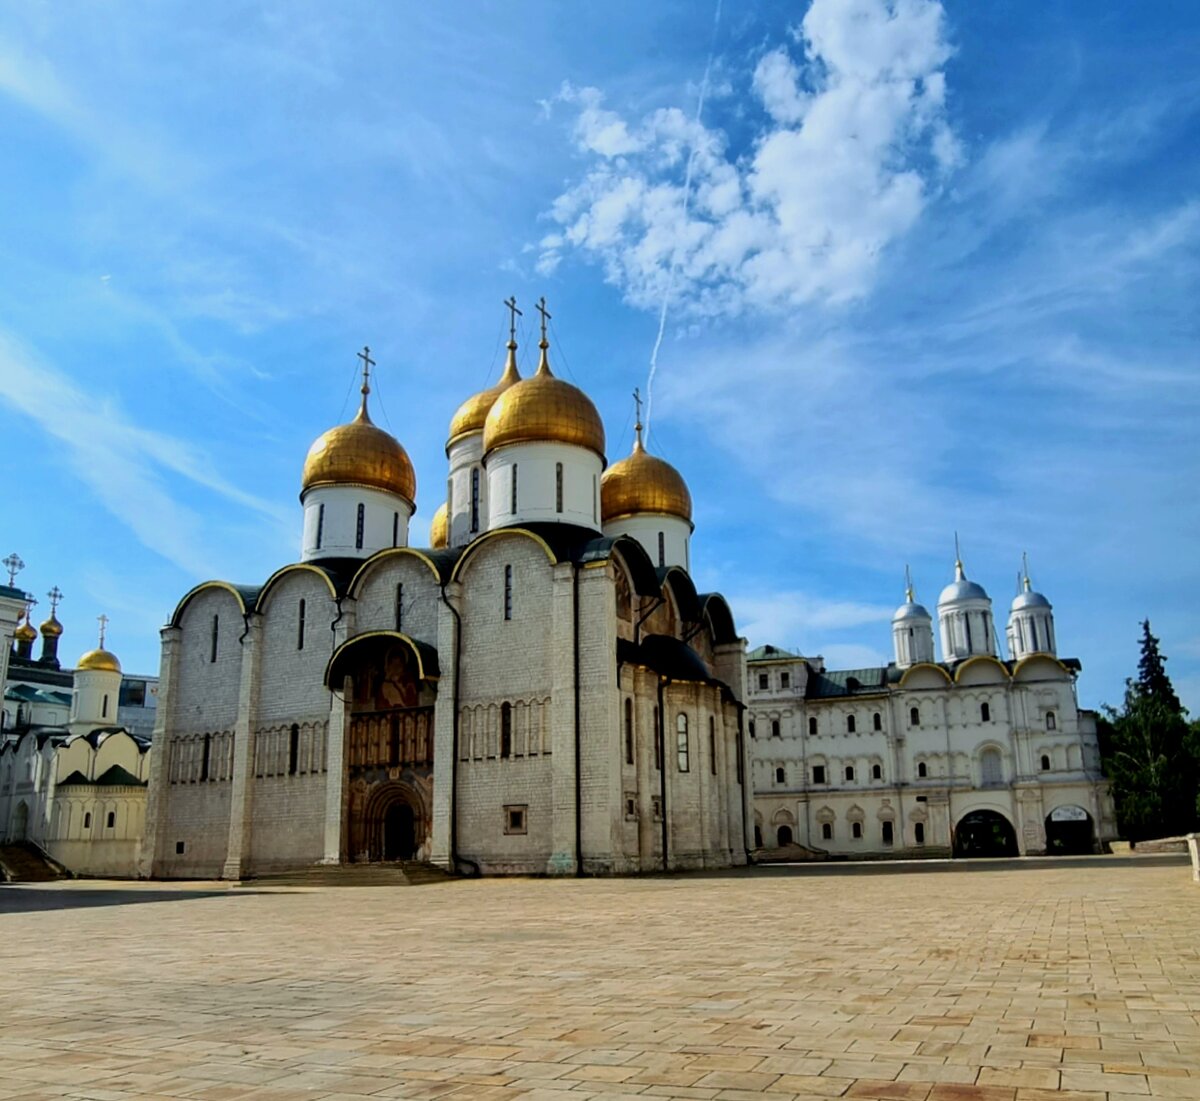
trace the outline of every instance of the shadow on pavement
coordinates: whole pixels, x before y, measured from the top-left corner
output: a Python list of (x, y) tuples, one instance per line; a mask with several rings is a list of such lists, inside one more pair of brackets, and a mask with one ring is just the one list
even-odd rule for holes
[(1190, 863), (1188, 855), (1171, 853), (1140, 856), (1087, 855), (1077, 856), (968, 858), (925, 860), (821, 861), (795, 863), (766, 863), (725, 870), (688, 873), (703, 877), (832, 876), (859, 876), (977, 872), (1021, 872), (1104, 867), (1111, 868), (1151, 865), (1185, 865)]
[(217, 897), (242, 897), (263, 892), (243, 890), (161, 890), (123, 887), (77, 889), (47, 888), (29, 885), (0, 884), (0, 914), (48, 911), (146, 903), (175, 902)]

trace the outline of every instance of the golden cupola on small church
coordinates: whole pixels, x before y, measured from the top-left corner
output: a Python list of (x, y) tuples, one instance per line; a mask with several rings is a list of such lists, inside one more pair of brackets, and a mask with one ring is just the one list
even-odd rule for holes
[(351, 422), (328, 429), (311, 446), (303, 468), (301, 497), (304, 513), (302, 561), (330, 557), (365, 558), (386, 547), (407, 545), (409, 522), (415, 510), (416, 480), (411, 460), (400, 441), (371, 422), (368, 406), (371, 361), (369, 347), (358, 353), (364, 364), (360, 408)]
[(538, 303), (543, 316), (539, 367), (534, 375), (509, 387), (497, 398), (486, 418), (483, 435), (484, 464), (487, 480), (489, 529), (532, 522), (566, 523), (600, 530), (600, 477), (604, 467), (605, 433), (597, 408), (582, 390), (553, 375), (549, 365), (545, 302)]
[(606, 471), (601, 482), (601, 512), (604, 534), (608, 536), (627, 535), (637, 539), (657, 566), (679, 566), (690, 570), (690, 537), (693, 532), (691, 495), (683, 478), (677, 470), (664, 460), (649, 453), (644, 446), (639, 401), (639, 414), (635, 429), (635, 440), (631, 453)]

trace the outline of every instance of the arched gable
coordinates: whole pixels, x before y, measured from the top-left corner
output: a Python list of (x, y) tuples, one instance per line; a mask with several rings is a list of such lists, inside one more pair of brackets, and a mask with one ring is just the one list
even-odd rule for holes
[(514, 527), (497, 529), (482, 534), (469, 545), (455, 565), (451, 575), (451, 580), (461, 580), (472, 561), (482, 548), (491, 546), (495, 540), (514, 537), (527, 539), (537, 544), (542, 549), (550, 565), (557, 565), (558, 559), (547, 541), (536, 533), (524, 528)]
[(224, 591), (231, 595), (243, 617), (255, 606), (259, 589), (250, 587), (238, 586), (219, 580), (208, 580), (194, 587), (180, 600), (168, 624), (173, 627), (181, 626), (184, 613), (192, 602), (203, 594), (213, 591)]
[(407, 647), (414, 656), (418, 678), (425, 681), (436, 681), (441, 677), (437, 651), (432, 647), (400, 632), (381, 630), (365, 632), (354, 636), (343, 643), (334, 651), (327, 663), (323, 679), (324, 685), (331, 690), (339, 687), (343, 676), (356, 664), (364, 649), (374, 649), (397, 642)]
[(1004, 684), (1010, 680), (1010, 674), (1005, 665), (997, 659), (989, 655), (977, 655), (966, 660), (956, 669), (954, 679), (956, 684), (965, 685)]
[(739, 641), (732, 612), (725, 598), (719, 593), (699, 594), (702, 615), (707, 622), (715, 645), (735, 643)]
[(253, 609), (266, 614), (270, 604), (270, 599), (278, 585), (283, 581), (297, 574), (307, 574), (314, 575), (320, 579), (328, 593), (331, 600), (336, 601), (338, 595), (332, 580), (326, 572), (318, 567), (308, 563), (294, 563), (285, 566), (273, 573), (259, 591)]
[(1060, 680), (1072, 678), (1072, 669), (1056, 658), (1047, 654), (1032, 654), (1017, 662), (1013, 670), (1012, 677), (1015, 682), (1024, 682), (1048, 679)]
[(674, 600), (681, 622), (696, 623), (701, 617), (701, 604), (694, 585), (686, 571), (676, 565), (660, 568), (657, 572), (663, 593), (669, 592)]
[(941, 666), (931, 663), (917, 663), (905, 670), (900, 679), (899, 686), (905, 689), (933, 689), (945, 687), (953, 683), (951, 677)]
[(120, 767), (130, 774), (140, 779), (145, 779), (145, 760), (146, 748), (127, 733), (121, 730), (105, 738), (96, 751), (93, 777), (100, 777), (115, 765)]
[(387, 563), (399, 559), (407, 559), (421, 564), (429, 573), (432, 581), (440, 586), (444, 581), (448, 580), (454, 570), (451, 566), (443, 576), (442, 566), (446, 565), (443, 555), (441, 564), (423, 550), (410, 547), (397, 547), (383, 549), (365, 560), (355, 573), (348, 588), (348, 595), (357, 598), (362, 586), (374, 572)]

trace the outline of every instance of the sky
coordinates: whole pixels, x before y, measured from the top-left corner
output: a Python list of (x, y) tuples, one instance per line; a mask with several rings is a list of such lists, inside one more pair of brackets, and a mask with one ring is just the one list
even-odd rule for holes
[(919, 0), (498, 2), (30, 3), (0, 7), (0, 395), (8, 468), (0, 503), (0, 553), (18, 552), (39, 623), (59, 585), (66, 660), (93, 646), (99, 613), (127, 672), (156, 673), (160, 628), (182, 594), (207, 577), (256, 584), (300, 553), (299, 476), (311, 440), (352, 413), (358, 349), (373, 350), (376, 420), (402, 440), (418, 472), (417, 545), (444, 493), (446, 428), (458, 404), (500, 374), (510, 293), (523, 308), (520, 362), (532, 366), (536, 298), (549, 302), (553, 365), (593, 398), (606, 424), (610, 463), (632, 444), (634, 386), (649, 394), (650, 446), (682, 471), (695, 499), (694, 573), (699, 590), (722, 590), (751, 646), (771, 642), (849, 669), (890, 660), (890, 615), (903, 598), (905, 566), (929, 609), (953, 575), (955, 532), (968, 576), (986, 586), (1003, 623), (1025, 552), (1033, 582), (1054, 604), (1060, 653), (1082, 660), (1081, 705), (1119, 704), (1148, 616), (1183, 702), (1200, 715), (1200, 319), (1200, 4)]

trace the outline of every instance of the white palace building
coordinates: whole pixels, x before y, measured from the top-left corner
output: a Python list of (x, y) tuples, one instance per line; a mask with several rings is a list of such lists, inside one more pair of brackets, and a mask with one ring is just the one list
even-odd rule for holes
[(937, 607), (941, 660), (935, 658), (933, 618), (915, 599), (911, 584), (892, 620), (894, 661), (886, 666), (831, 672), (820, 658), (808, 659), (768, 645), (748, 654), (748, 728), (754, 760), (755, 845), (776, 859), (808, 852), (842, 857), (1060, 854), (1097, 851), (1116, 835), (1112, 803), (1101, 772), (1094, 713), (1079, 710), (1074, 683), (1081, 667), (1077, 659), (1059, 659), (1051, 602), (1033, 589), (1026, 569), (1006, 622), (1007, 660), (999, 657), (991, 601), (982, 586), (967, 579), (960, 559), (952, 582), (942, 590)]

